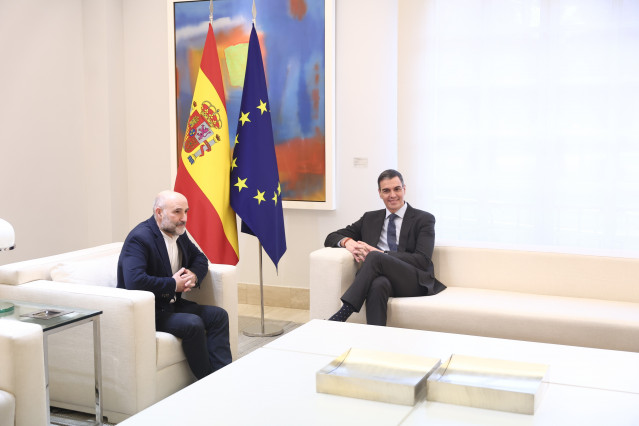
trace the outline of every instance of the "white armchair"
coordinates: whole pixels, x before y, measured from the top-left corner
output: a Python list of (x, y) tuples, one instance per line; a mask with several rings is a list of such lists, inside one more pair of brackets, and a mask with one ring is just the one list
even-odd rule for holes
[[(113, 243), (101, 246), (23, 262), (0, 266), (0, 287), (4, 298), (86, 309), (101, 310), (102, 375), (104, 415), (112, 422), (119, 422), (190, 384), (195, 380), (185, 359), (180, 340), (169, 334), (155, 331), (155, 306), (153, 293), (121, 289), (105, 286), (105, 281), (115, 280), (116, 266), (122, 243)], [(89, 324), (49, 336), (50, 405), (93, 414), (95, 407), (93, 384), (92, 329)], [(234, 359), (237, 352), (238, 325), (236, 268), (234, 266), (209, 264), (209, 273), (198, 288), (188, 293), (188, 298), (199, 303), (221, 306), (228, 312), (231, 349)]]
[(0, 321), (0, 426), (38, 426), (47, 424), (46, 399), (43, 342), (42, 328), (35, 324), (22, 323), (13, 321)]

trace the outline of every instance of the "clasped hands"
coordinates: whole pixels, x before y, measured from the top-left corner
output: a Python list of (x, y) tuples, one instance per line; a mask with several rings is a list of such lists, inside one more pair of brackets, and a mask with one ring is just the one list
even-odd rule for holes
[(176, 282), (176, 292), (187, 292), (191, 290), (195, 286), (197, 282), (197, 278), (195, 274), (191, 271), (183, 267), (177, 272), (172, 276)]
[(372, 251), (378, 251), (380, 252), (383, 251), (362, 241), (356, 241), (352, 239), (348, 239), (344, 245), (347, 250), (351, 253), (353, 257), (356, 262), (363, 262), (368, 254)]

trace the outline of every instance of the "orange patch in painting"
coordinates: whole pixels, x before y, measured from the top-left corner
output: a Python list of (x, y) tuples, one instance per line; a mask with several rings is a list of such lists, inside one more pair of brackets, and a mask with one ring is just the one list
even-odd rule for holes
[(307, 10), (306, 0), (289, 0), (290, 13), (295, 19), (302, 20), (306, 14)]
[(230, 46), (248, 42), (249, 37), (250, 33), (245, 29), (238, 26), (227, 28), (225, 30), (221, 30), (216, 34), (216, 39), (218, 51), (219, 54), (222, 54), (224, 50)]
[(316, 120), (319, 116), (319, 107), (320, 99), (319, 90), (317, 89), (313, 89), (312, 92), (313, 113), (313, 115)]
[(187, 64), (190, 81), (191, 88), (191, 92), (193, 92), (195, 87), (196, 82), (199, 71), (200, 64), (203, 53), (203, 48), (197, 49), (190, 48), (187, 53)]
[(179, 69), (176, 65), (175, 67), (175, 71), (176, 87), (176, 93), (180, 93), (180, 84), (179, 73)]
[(325, 186), (324, 182), (325, 170), (325, 136), (316, 128), (315, 136), (305, 138), (294, 138), (285, 142), (275, 146), (278, 163), (278, 169), (280, 177), (280, 181), (287, 182), (287, 189), (296, 192), (304, 192), (308, 182), (318, 182), (321, 188), (312, 194), (306, 194), (306, 199), (313, 201), (322, 201), (325, 196)]

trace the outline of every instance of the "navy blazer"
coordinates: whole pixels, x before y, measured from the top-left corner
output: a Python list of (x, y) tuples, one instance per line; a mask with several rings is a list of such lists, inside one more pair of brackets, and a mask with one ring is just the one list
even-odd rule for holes
[[(445, 289), (444, 285), (435, 278), (433, 264), (431, 260), (434, 248), (435, 238), (435, 217), (430, 213), (407, 206), (400, 232), (397, 252), (388, 252), (388, 255), (395, 257), (409, 264), (418, 269), (418, 283), (428, 289), (428, 295), (436, 294)], [(325, 240), (325, 247), (335, 247), (342, 238), (349, 237), (358, 241), (363, 241), (372, 246), (377, 247), (386, 215), (386, 209), (366, 212), (359, 220), (343, 229), (330, 233)]]
[[(133, 290), (143, 290), (153, 292), (155, 296), (156, 310), (166, 308), (175, 295), (178, 301), (181, 297), (181, 292), (176, 292), (176, 283), (171, 268), (165, 241), (153, 215), (152, 217), (136, 226), (129, 234), (124, 243), (118, 260), (117, 279), (117, 287)], [(208, 259), (190, 239), (186, 233), (177, 238), (177, 244), (181, 252), (182, 258), (181, 266), (190, 270), (198, 277), (198, 285), (202, 282), (208, 271)]]

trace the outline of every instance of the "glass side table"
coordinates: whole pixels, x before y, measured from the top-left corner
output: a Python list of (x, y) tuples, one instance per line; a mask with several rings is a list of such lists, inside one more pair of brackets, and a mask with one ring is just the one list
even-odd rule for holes
[[(100, 332), (100, 316), (103, 311), (97, 311), (32, 303), (12, 300), (1, 300), (7, 308), (0, 312), (0, 321), (18, 321), (32, 323), (40, 325), (43, 331), (43, 336), (45, 379), (48, 423), (50, 423), (48, 355), (48, 336), (88, 322), (93, 322), (93, 340), (96, 419), (95, 424), (103, 425), (102, 388), (101, 351)], [(13, 309), (8, 308), (12, 303)]]

